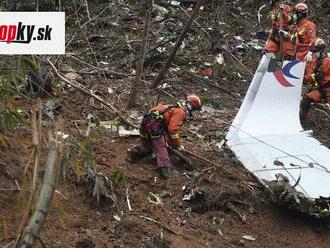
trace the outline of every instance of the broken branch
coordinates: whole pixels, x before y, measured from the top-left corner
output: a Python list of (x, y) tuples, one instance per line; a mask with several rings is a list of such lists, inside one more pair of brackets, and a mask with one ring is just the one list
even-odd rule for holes
[(201, 77), (193, 73), (189, 73), (192, 79), (198, 82), (202, 82), (212, 86), (220, 90), (229, 95), (234, 99), (240, 102), (241, 102), (241, 100), (237, 98), (237, 96), (232, 92), (216, 84), (218, 82), (215, 82), (211, 80), (204, 78)]
[(171, 233), (175, 235), (176, 235), (178, 234), (167, 226), (149, 217), (143, 216), (140, 217), (143, 219), (145, 219), (152, 222), (157, 224), (165, 229)]

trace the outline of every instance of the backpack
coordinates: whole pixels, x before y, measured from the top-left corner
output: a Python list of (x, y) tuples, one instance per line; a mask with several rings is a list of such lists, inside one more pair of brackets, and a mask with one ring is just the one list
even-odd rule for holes
[(143, 116), (139, 132), (142, 137), (146, 138), (150, 137), (151, 138), (158, 138), (166, 133), (167, 131), (166, 123), (165, 122), (164, 113), (170, 110), (170, 109), (180, 107), (180, 103), (176, 103), (178, 104), (170, 105), (163, 110), (161, 111), (151, 111)]

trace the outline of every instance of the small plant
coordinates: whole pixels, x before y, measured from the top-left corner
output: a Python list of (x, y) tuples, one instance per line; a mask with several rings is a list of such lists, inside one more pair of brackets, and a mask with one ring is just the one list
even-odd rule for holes
[(79, 143), (80, 148), (85, 162), (86, 162), (88, 167), (90, 167), (94, 168), (95, 166), (95, 161), (93, 149), (91, 145), (90, 140), (87, 138), (83, 138)]
[(0, 234), (1, 236), (5, 241), (8, 237), (8, 226), (6, 220), (4, 216), (0, 216)]
[(111, 176), (111, 180), (116, 184), (121, 184), (126, 187), (128, 186), (128, 176), (123, 172), (118, 171), (114, 172)]

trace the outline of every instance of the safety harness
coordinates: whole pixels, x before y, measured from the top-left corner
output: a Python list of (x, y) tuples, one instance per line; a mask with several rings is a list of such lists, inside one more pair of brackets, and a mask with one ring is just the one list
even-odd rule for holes
[(168, 111), (174, 108), (184, 108), (182, 104), (179, 102), (176, 103), (168, 106), (164, 109), (160, 111), (156, 110), (152, 110), (148, 113), (144, 115), (141, 123), (140, 130), (140, 135), (145, 138), (151, 137), (149, 138), (155, 139), (160, 137), (165, 134), (168, 130), (165, 121), (164, 114)]

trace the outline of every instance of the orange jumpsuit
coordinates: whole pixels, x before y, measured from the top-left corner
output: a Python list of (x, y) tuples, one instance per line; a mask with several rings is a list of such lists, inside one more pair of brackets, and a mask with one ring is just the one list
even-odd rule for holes
[(296, 49), (296, 53), (295, 58), (300, 61), (303, 61), (308, 52), (310, 48), (311, 43), (317, 38), (317, 29), (316, 25), (312, 22), (305, 18), (301, 20), (300, 20), (296, 27), (296, 29), (293, 34), (292, 33), (290, 37), (292, 42), (295, 43)]
[[(280, 29), (280, 18), (281, 12), (279, 7), (275, 7), (271, 10), (270, 14), (272, 22), (272, 28), (265, 46), (265, 50), (269, 53), (275, 53), (279, 52), (280, 48), (280, 38), (278, 32)], [(290, 29), (290, 24), (292, 20), (292, 13), (290, 5), (284, 4), (283, 13), (283, 30), (289, 32), (291, 28)], [(293, 55), (293, 47), (291, 42), (289, 38), (284, 38), (283, 41), (283, 57), (292, 57)]]
[(317, 76), (315, 76), (318, 72), (315, 71), (318, 63), (317, 59), (313, 59), (312, 63), (307, 63), (306, 67), (304, 80), (305, 84), (311, 83), (312, 84), (318, 84), (319, 88), (320, 89), (313, 90), (310, 92), (306, 94), (306, 97), (310, 99), (310, 101), (314, 103), (318, 103), (324, 100), (328, 103), (330, 104), (330, 58), (328, 57), (325, 57), (321, 58), (322, 61), (318, 71), (321, 72), (322, 77), (321, 78), (317, 78)]
[(141, 144), (133, 147), (128, 150), (130, 160), (133, 160), (137, 158), (147, 154), (153, 151), (157, 158), (158, 167), (161, 168), (168, 167), (172, 167), (172, 163), (169, 156), (168, 151), (168, 143), (172, 148), (177, 148), (181, 146), (180, 132), (181, 126), (185, 119), (186, 115), (185, 108), (179, 103), (176, 105), (172, 106), (161, 104), (159, 104), (155, 107), (151, 109), (152, 117), (147, 115), (143, 119), (141, 124), (140, 133), (142, 138), (141, 140)]
[[(167, 130), (166, 129), (170, 143), (170, 145), (175, 148), (179, 147), (181, 144), (181, 140), (180, 135), (181, 127), (186, 117), (186, 112), (184, 108), (182, 107), (173, 107), (175, 108), (171, 108), (164, 113), (164, 117)], [(157, 105), (157, 106), (152, 109), (152, 111), (162, 111), (167, 108), (168, 108), (168, 105), (160, 104)]]

